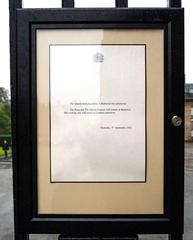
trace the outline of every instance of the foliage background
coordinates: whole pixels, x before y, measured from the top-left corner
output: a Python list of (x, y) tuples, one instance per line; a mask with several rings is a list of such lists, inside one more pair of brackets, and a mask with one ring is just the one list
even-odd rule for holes
[(9, 144), (10, 146), (11, 144), (11, 106), (9, 92), (5, 88), (1, 87), (0, 88), (0, 146), (2, 146), (4, 140), (7, 140)]

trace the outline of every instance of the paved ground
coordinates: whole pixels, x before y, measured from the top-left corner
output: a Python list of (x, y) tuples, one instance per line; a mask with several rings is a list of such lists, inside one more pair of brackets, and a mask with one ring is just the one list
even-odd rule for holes
[[(13, 240), (13, 216), (12, 187), (12, 164), (11, 159), (5, 160), (0, 159), (0, 240)], [(186, 169), (185, 178), (185, 231), (184, 240), (193, 240), (193, 144), (188, 143), (190, 144), (186, 144), (185, 153), (185, 171)], [(30, 235), (30, 240), (57, 240), (57, 235)], [(161, 236), (157, 235), (151, 236), (140, 236), (140, 240), (166, 240), (168, 236)]]

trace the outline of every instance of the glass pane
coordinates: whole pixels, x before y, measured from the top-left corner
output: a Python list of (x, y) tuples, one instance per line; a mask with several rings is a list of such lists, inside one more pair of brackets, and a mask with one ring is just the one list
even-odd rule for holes
[[(80, 181), (87, 182), (120, 181), (145, 182), (145, 164), (146, 160), (145, 149), (145, 86), (145, 45), (110, 44), (106, 45), (98, 44), (88, 44), (84, 45), (76, 44), (50, 45), (50, 85), (51, 125), (51, 176), (52, 182), (67, 182)], [(128, 159), (131, 152), (133, 153), (132, 159), (129, 163)], [(102, 149), (105, 144), (108, 146), (103, 153)], [(136, 143), (140, 151), (135, 152)], [(135, 82), (127, 80), (135, 78)], [(135, 93), (131, 94), (130, 89)], [(114, 94), (116, 88), (116, 98)], [(135, 137), (135, 141), (130, 141)], [(121, 161), (117, 161), (120, 157)]]
[(166, 0), (128, 0), (128, 7), (168, 7), (168, 1)]
[(62, 0), (23, 0), (22, 3), (22, 7), (25, 8), (61, 8), (62, 6)]
[(75, 0), (75, 7), (79, 8), (84, 7), (82, 8), (88, 7), (86, 8), (99, 7), (115, 7), (115, 0)]
[[(152, 213), (159, 214), (163, 213), (163, 178), (164, 174), (163, 163), (163, 116), (164, 112), (163, 99), (164, 95), (163, 82), (164, 78), (163, 65), (163, 30), (121, 29), (77, 29), (71, 30), (37, 30), (37, 53), (36, 57), (37, 63), (37, 141), (38, 157), (37, 161), (38, 173), (38, 212), (42, 214), (52, 213), (75, 214), (82, 213), (87, 214), (96, 213), (111, 214), (134, 213), (144, 214)], [(143, 205), (137, 204), (133, 199), (143, 199)], [(123, 181), (131, 181), (136, 183), (124, 184)], [(155, 113), (154, 109), (158, 109), (159, 118)], [(150, 147), (156, 142), (156, 147)], [(124, 194), (124, 197), (115, 198)], [(111, 184), (115, 181), (119, 184)], [(101, 184), (95, 182), (106, 182)], [(135, 184), (136, 190), (132, 187)], [(79, 182), (87, 182), (83, 184)]]

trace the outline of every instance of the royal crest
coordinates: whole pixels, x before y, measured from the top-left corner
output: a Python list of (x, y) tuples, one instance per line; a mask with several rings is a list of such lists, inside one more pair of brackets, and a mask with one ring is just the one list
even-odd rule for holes
[(93, 55), (93, 61), (97, 63), (97, 62), (101, 63), (104, 62), (104, 55), (102, 53), (98, 52), (97, 53)]

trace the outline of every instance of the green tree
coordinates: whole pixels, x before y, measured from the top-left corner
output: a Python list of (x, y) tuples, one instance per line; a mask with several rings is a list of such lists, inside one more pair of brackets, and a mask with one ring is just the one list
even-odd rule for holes
[(10, 102), (9, 98), (9, 94), (8, 90), (2, 87), (0, 87), (0, 103), (6, 103)]
[(11, 134), (11, 107), (10, 102), (8, 89), (7, 91), (6, 89), (1, 87), (0, 90), (0, 135), (3, 134)]

